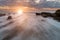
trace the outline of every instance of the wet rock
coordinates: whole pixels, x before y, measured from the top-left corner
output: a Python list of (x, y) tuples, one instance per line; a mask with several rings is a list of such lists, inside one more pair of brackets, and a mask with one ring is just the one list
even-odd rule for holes
[(51, 13), (47, 12), (36, 13), (36, 15), (40, 15), (44, 17), (44, 18), (51, 17), (55, 20), (59, 21), (60, 23), (60, 9), (58, 9), (55, 13)]
[(60, 17), (60, 9), (58, 9), (55, 13), (57, 17)]
[(5, 14), (1, 14), (0, 12), (0, 17), (7, 15)]
[(11, 15), (10, 17), (9, 15), (7, 19), (8, 20), (12, 19)]
[(44, 17), (52, 17), (52, 14), (47, 12), (43, 12), (40, 14)]
[(36, 15), (40, 15), (44, 17), (54, 17), (54, 14), (47, 12), (43, 12), (39, 13), (36, 13)]
[(41, 15), (41, 13), (36, 13), (36, 15)]
[(59, 21), (60, 23), (60, 9), (59, 9), (53, 14), (56, 15), (52, 18), (55, 20)]

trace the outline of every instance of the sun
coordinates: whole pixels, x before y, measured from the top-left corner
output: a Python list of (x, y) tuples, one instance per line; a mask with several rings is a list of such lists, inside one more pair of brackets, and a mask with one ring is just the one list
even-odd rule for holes
[(23, 9), (22, 11), (21, 9), (16, 12), (21, 15), (22, 13), (23, 15)]

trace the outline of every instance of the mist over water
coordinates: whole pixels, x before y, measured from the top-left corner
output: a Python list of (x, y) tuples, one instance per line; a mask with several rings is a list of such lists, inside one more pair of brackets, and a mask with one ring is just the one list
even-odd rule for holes
[[(2, 21), (0, 24), (1, 24), (0, 27), (0, 40), (60, 40), (59, 36), (60, 38), (60, 29), (59, 25), (60, 27), (60, 22), (57, 21), (52, 18), (45, 18), (41, 16), (36, 16), (35, 12), (26, 12), (28, 13), (24, 13), (21, 15), (16, 17), (16, 15), (12, 15), (13, 19), (9, 20), (7, 20), (7, 16), (0, 17), (0, 21)], [(49, 12), (50, 12), (50, 11), (49, 10)], [(51, 10), (51, 12), (52, 12), (52, 11)], [(12, 13), (11, 12), (11, 14), (12, 14)]]

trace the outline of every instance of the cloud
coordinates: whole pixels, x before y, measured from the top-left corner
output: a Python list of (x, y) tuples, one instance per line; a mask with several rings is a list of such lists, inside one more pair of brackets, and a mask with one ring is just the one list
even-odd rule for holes
[[(59, 4), (60, 6), (60, 3), (56, 2), (56, 4), (54, 4), (55, 2), (54, 1), (50, 1), (50, 2), (46, 0), (0, 0), (0, 6), (25, 6), (37, 8), (45, 7), (60, 7)], [(44, 2), (39, 2), (42, 1)]]

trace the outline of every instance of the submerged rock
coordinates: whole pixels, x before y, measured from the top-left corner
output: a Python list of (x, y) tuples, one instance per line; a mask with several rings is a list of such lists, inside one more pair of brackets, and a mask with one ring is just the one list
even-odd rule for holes
[(44, 17), (52, 17), (52, 14), (47, 12), (43, 12), (40, 14)]
[(59, 21), (60, 23), (60, 17), (55, 17), (52, 19)]

